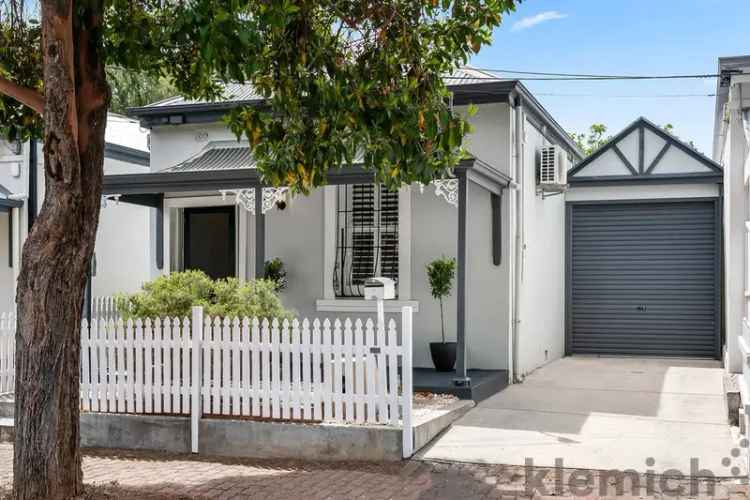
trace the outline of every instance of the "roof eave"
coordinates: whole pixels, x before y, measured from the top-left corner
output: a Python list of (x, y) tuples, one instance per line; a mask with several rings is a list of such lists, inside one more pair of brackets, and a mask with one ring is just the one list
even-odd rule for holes
[[(724, 106), (728, 100), (729, 90), (728, 86), (722, 85), (723, 79), (718, 77), (717, 84), (715, 107), (713, 145), (713, 158), (716, 162), (721, 160), (720, 156), (723, 146), (721, 143)], [(750, 55), (736, 56), (720, 57), (718, 60), (718, 73), (721, 74), (724, 72), (744, 68), (750, 68)]]
[[(190, 122), (189, 116), (195, 118), (201, 115), (210, 115), (220, 112), (224, 112), (241, 106), (260, 106), (267, 102), (263, 99), (253, 99), (255, 100), (225, 101), (170, 105), (156, 105), (128, 108), (127, 112), (129, 116), (140, 118), (144, 125), (170, 124), (169, 117), (183, 115), (182, 120), (171, 124), (180, 124)], [(515, 80), (499, 80), (497, 81), (448, 86), (449, 90), (454, 93), (454, 105), (462, 105), (472, 103), (507, 102), (509, 96), (519, 82)], [(161, 118), (167, 118), (167, 120), (158, 120)]]
[[(138, 195), (150, 195), (180, 192), (188, 192), (261, 187), (265, 186), (257, 170), (253, 168), (240, 168), (242, 169), (208, 170), (172, 172), (157, 172), (108, 175), (104, 175), (103, 194)], [(343, 184), (353, 184), (373, 181), (375, 174), (372, 170), (366, 170), (360, 165), (348, 166), (328, 173), (328, 184), (332, 185)], [(489, 172), (485, 166), (479, 166), (489, 180), (508, 183), (504, 178), (496, 176), (497, 172)], [(475, 158), (467, 158), (460, 161), (456, 169), (473, 169), (475, 162)]]

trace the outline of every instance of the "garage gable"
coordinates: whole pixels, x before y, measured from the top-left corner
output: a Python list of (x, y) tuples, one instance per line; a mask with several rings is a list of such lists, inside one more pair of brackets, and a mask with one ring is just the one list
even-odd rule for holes
[(585, 185), (657, 182), (665, 183), (684, 182), (698, 182), (721, 183), (723, 175), (722, 167), (676, 137), (646, 119), (641, 117), (568, 172), (568, 182), (572, 185)]

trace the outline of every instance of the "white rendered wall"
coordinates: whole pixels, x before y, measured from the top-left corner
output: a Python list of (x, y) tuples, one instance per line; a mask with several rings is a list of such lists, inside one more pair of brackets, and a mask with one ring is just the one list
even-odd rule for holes
[[(510, 273), (508, 264), (512, 250), (509, 196), (503, 196), (502, 217), (502, 265), (492, 265), (491, 242), (490, 197), (488, 192), (473, 184), (470, 188), (468, 244), (467, 292), (469, 299), (467, 336), (468, 340), (468, 366), (472, 368), (501, 369), (508, 367)], [(323, 263), (325, 220), (323, 189), (319, 189), (308, 196), (298, 196), (281, 212), (273, 209), (266, 214), (266, 258), (279, 257), (285, 262), (290, 284), (281, 297), (285, 304), (304, 317), (338, 317), (365, 318), (373, 314), (361, 312), (318, 311), (316, 301), (323, 299), (327, 276)], [(434, 195), (434, 188), (428, 185), (423, 193), (414, 185), (411, 189), (411, 211), (401, 213), (402, 219), (409, 216), (411, 224), (411, 297), (419, 306), (414, 323), (414, 366), (431, 366), (428, 342), (440, 341), (440, 317), (438, 303), (430, 296), (424, 268), (429, 261), (442, 256), (456, 257), (457, 225), (457, 209)], [(233, 140), (234, 136), (221, 124), (155, 127), (152, 131), (151, 146), (151, 170), (156, 171), (171, 167), (195, 155), (211, 141)], [(506, 173), (510, 172), (509, 134), (510, 111), (506, 104), (481, 105), (478, 113), (470, 119), (476, 128), (468, 143), (468, 148), (475, 156)], [(246, 238), (247, 278), (252, 278), (255, 252), (254, 217), (249, 214), (246, 219)], [(456, 300), (455, 293), (446, 300), (446, 327), (448, 338), (454, 341), (456, 325)], [(179, 251), (178, 242), (172, 242), (172, 252)]]
[(742, 118), (740, 100), (743, 92), (750, 91), (739, 84), (730, 85), (729, 101), (727, 105), (729, 123), (721, 160), (724, 168), (724, 203), (723, 208), (725, 235), (724, 234), (725, 296), (724, 304), (726, 340), (725, 355), (725, 366), (730, 372), (739, 373), (743, 371), (743, 354), (740, 348), (740, 339), (743, 334), (743, 319), (745, 315), (745, 274), (747, 270), (746, 238), (745, 223), (748, 219), (744, 164), (747, 147)]
[[(126, 203), (117, 203), (110, 200), (105, 207), (101, 208), (95, 248), (96, 262), (96, 274), (92, 279), (92, 296), (110, 296), (117, 293), (137, 291), (151, 277), (149, 260), (151, 255), (150, 225), (150, 208)], [(132, 164), (105, 157), (105, 174), (122, 174), (148, 171), (148, 167)]]
[(14, 299), (14, 290), (15, 284), (13, 268), (9, 264), (9, 257), (8, 226), (11, 216), (11, 212), (6, 213), (0, 213), (0, 313), (5, 313), (15, 310)]
[(523, 257), (517, 270), (521, 275), (520, 317), (517, 353), (518, 357), (516, 379), (520, 379), (543, 364), (561, 358), (564, 354), (565, 294), (564, 257), (565, 197), (561, 195), (542, 198), (541, 194), (536, 194), (536, 154), (539, 148), (550, 144), (534, 126), (525, 120), (525, 142), (523, 151), (524, 179), (523, 193), (524, 201), (524, 226)]
[(710, 198), (719, 196), (720, 189), (718, 184), (646, 184), (644, 185), (609, 186), (577, 186), (572, 188), (567, 192), (565, 197), (567, 201), (620, 200), (687, 198)]

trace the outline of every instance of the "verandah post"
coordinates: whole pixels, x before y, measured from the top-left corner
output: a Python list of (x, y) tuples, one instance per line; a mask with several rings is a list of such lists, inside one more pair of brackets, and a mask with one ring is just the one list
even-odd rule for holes
[(202, 379), (201, 366), (202, 341), (203, 329), (203, 306), (192, 306), (192, 312), (191, 327), (192, 331), (191, 338), (191, 350), (192, 354), (191, 371), (191, 408), (190, 412), (191, 424), (191, 453), (198, 453), (199, 449), (199, 428), (201, 413), (200, 399), (201, 397), (201, 383)]
[(403, 354), (402, 365), (402, 387), (403, 409), (402, 426), (403, 458), (409, 458), (413, 453), (412, 403), (413, 395), (412, 377), (413, 373), (412, 360), (412, 320), (413, 310), (411, 306), (404, 306), (402, 309), (402, 350)]

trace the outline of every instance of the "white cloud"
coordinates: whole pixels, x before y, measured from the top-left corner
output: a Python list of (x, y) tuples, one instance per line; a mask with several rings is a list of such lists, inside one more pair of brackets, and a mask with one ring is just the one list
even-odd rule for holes
[(519, 31), (530, 28), (539, 24), (549, 21), (566, 18), (568, 14), (564, 14), (557, 11), (545, 11), (535, 15), (523, 18), (512, 25), (512, 31)]

